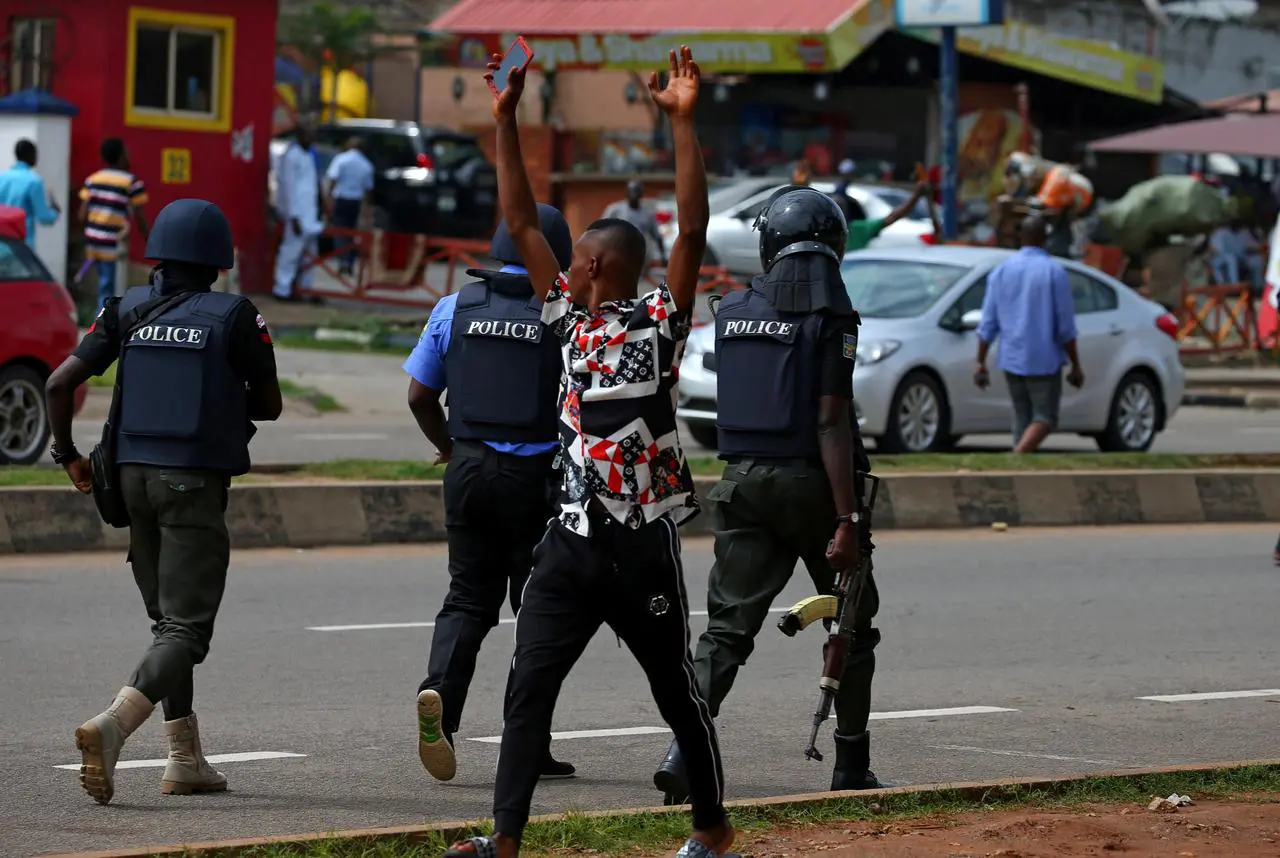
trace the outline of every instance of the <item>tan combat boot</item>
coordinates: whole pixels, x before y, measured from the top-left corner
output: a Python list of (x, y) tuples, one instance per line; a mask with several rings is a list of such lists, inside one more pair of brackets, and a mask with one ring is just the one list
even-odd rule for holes
[(168, 761), (162, 779), (162, 793), (168, 795), (189, 795), (195, 793), (218, 792), (227, 790), (227, 778), (210, 765), (203, 755), (199, 738), (197, 717), (194, 713), (186, 717), (164, 723), (170, 749)]
[(76, 744), (82, 755), (80, 782), (85, 791), (100, 804), (108, 804), (114, 795), (114, 773), (121, 750), (127, 738), (151, 716), (154, 706), (142, 693), (133, 688), (126, 687), (121, 689), (111, 706), (105, 711), (86, 722), (75, 731)]

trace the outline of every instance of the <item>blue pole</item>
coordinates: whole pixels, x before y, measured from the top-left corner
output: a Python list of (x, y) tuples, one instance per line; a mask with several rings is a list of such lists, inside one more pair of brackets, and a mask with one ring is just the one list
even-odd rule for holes
[(952, 26), (941, 27), (940, 83), (941, 125), (942, 221), (944, 239), (954, 240), (958, 233), (958, 60), (956, 45), (956, 28)]

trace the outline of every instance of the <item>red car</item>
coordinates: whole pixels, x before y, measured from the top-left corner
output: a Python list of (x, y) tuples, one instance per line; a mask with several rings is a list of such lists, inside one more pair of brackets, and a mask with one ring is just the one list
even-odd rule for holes
[[(10, 224), (0, 224), (0, 464), (33, 464), (46, 455), (50, 431), (44, 392), (45, 382), (49, 375), (78, 345), (79, 333), (74, 302), (65, 288), (57, 283), (39, 259), (26, 245)], [(82, 385), (75, 393), (75, 411), (79, 413), (88, 390)]]

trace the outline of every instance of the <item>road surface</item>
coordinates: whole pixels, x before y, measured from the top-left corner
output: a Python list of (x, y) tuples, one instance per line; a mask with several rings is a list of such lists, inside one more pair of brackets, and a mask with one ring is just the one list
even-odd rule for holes
[[(444, 553), (436, 546), (377, 549), (238, 552), (210, 657), (197, 673), (197, 703), (208, 753), (246, 755), (221, 764), (233, 791), (223, 795), (178, 798), (158, 794), (163, 743), (159, 712), (130, 741), (123, 759), (150, 763), (120, 771), (114, 804), (98, 807), (78, 788), (73, 729), (110, 702), (148, 641), (147, 622), (121, 554), (0, 559), (0, 783), (1, 855), (118, 847), (488, 816), (501, 721), (500, 696), (513, 642), (509, 618), (487, 641), (459, 740), (459, 776), (447, 785), (433, 782), (417, 761), (414, 698), (447, 579)], [(884, 779), (907, 784), (1276, 756), (1280, 685), (1275, 666), (1277, 573), (1271, 562), (1274, 525), (883, 534), (876, 565), (883, 600), (872, 765)], [(599, 634), (565, 687), (556, 714), (556, 755), (577, 765), (579, 778), (539, 786), (534, 812), (650, 805), (660, 800), (649, 779), (669, 740), (631, 656), (606, 632)], [(832, 764), (807, 761), (802, 754), (815, 701), (821, 634), (816, 628), (786, 640), (768, 623), (720, 718), (729, 796), (735, 798), (822, 790)], [(703, 609), (711, 543), (697, 538), (684, 547), (693, 610)], [(806, 595), (801, 574), (776, 602), (785, 606)], [(831, 727), (825, 728), (819, 746), (832, 752)]]

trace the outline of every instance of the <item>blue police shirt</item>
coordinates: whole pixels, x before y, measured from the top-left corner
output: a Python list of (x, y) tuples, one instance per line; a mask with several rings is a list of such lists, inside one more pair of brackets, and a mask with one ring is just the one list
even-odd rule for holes
[[(404, 371), (420, 383), (433, 390), (442, 391), (447, 387), (445, 356), (449, 347), (457, 297), (457, 292), (442, 297), (435, 306), (418, 342), (403, 366)], [(497, 451), (522, 456), (541, 455), (558, 450), (559, 441), (540, 443), (517, 443), (485, 441), (487, 445)], [(499, 270), (503, 273), (528, 274), (522, 266), (505, 265)]]

